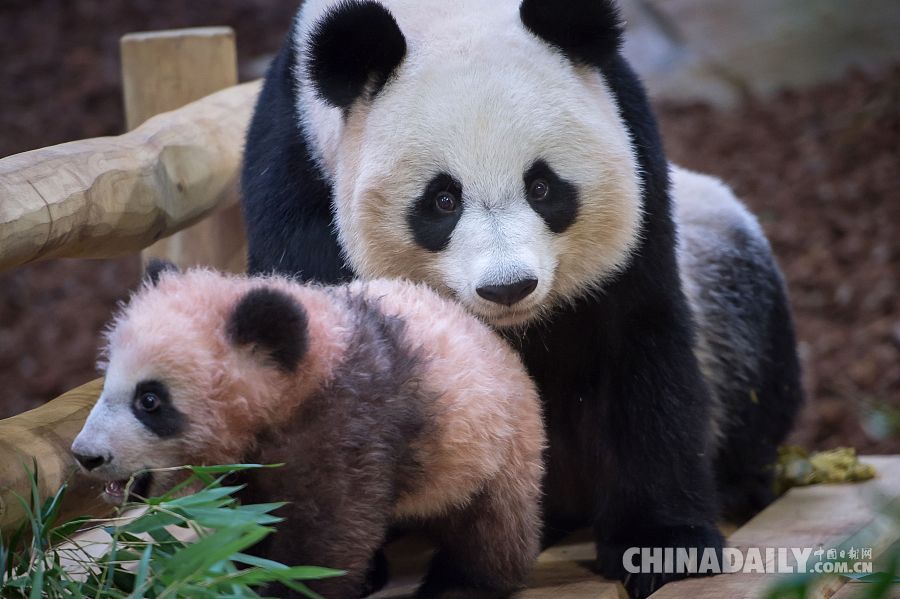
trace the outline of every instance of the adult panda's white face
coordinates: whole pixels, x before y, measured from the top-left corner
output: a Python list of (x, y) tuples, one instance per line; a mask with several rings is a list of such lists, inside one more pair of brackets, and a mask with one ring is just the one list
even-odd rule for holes
[(596, 68), (578, 66), (523, 26), (516, 3), (479, 4), (467, 18), (465, 5), (454, 9), (456, 19), (422, 21), (427, 7), (386, 2), (406, 42), (405, 56), (373, 97), (338, 109), (325, 104), (313, 86), (300, 99), (305, 128), (334, 187), (337, 229), (343, 249), (354, 271), (365, 277), (403, 277), (423, 281), (463, 302), (471, 311), (498, 327), (522, 325), (541, 316), (557, 305), (595, 289), (626, 263), (638, 237), (641, 207), (638, 170), (626, 128), (608, 86)]

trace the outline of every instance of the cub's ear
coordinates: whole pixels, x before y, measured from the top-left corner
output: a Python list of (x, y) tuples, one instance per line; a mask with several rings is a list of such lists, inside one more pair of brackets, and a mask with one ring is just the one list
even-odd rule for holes
[(160, 277), (163, 273), (168, 272), (178, 273), (180, 272), (177, 266), (171, 262), (166, 260), (155, 258), (151, 258), (144, 269), (143, 280), (148, 282), (154, 286), (158, 283)]
[(336, 107), (348, 109), (365, 90), (367, 85), (371, 83), (373, 96), (381, 89), (406, 54), (406, 41), (393, 16), (383, 5), (370, 0), (345, 0), (327, 12), (313, 28), (307, 48), (306, 73), (313, 83), (320, 98)]
[(617, 5), (613, 0), (523, 0), (520, 6), (520, 18), (527, 29), (550, 44), (558, 48), (572, 61), (598, 67), (602, 67), (617, 54), (622, 42), (623, 28)]
[(307, 328), (307, 316), (303, 307), (286, 293), (270, 288), (262, 287), (250, 291), (238, 301), (229, 319), (226, 331), (231, 342), (238, 346), (252, 346), (255, 350), (263, 353), (281, 369), (288, 372), (294, 371), (307, 350), (308, 343)]

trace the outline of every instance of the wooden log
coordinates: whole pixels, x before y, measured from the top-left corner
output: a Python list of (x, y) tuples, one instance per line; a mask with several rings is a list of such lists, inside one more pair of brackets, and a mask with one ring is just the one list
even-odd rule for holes
[(230, 88), (174, 111), (154, 117), (136, 129), (121, 136), (83, 140), (18, 154), (0, 160), (0, 271), (38, 260), (62, 257), (107, 258), (137, 252), (159, 239), (197, 222), (217, 206), (235, 198), (244, 137), (259, 89), (258, 81)]
[[(127, 34), (121, 41), (123, 90), (128, 128), (133, 129), (152, 116), (171, 110), (237, 83), (237, 64), (234, 31), (227, 27), (202, 28)], [(156, 242), (141, 254), (145, 261), (153, 257), (167, 259), (184, 268), (196, 265), (207, 265), (234, 272), (243, 272), (246, 268), (246, 245), (240, 207), (232, 194), (204, 219), (191, 227)]]
[(30, 504), (31, 487), (29, 475), (25, 468), (32, 468), (32, 458), (38, 463), (38, 487), (43, 498), (54, 495), (64, 481), (70, 484), (60, 515), (62, 519), (85, 515), (101, 515), (110, 509), (99, 499), (103, 486), (81, 474), (70, 453), (70, 447), (102, 390), (102, 379), (97, 379), (68, 392), (40, 407), (0, 421), (0, 531), (4, 536), (14, 530), (24, 518), (25, 512), (15, 495), (22, 497)]

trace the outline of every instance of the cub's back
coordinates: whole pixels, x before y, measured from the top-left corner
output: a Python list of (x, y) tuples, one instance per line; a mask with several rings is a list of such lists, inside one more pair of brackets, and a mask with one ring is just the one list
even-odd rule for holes
[(399, 517), (425, 516), (437, 507), (446, 508), (465, 503), (490, 478), (505, 470), (514, 469), (524, 477), (539, 482), (544, 438), (538, 395), (517, 354), (491, 330), (455, 303), (441, 297), (424, 285), (401, 281), (377, 280), (350, 284), (350, 291), (377, 302), (384, 314), (401, 318), (405, 323), (405, 343), (420, 352), (423, 393), (419, 396), (437, 398), (424, 408), (428, 429), (416, 448), (425, 478), (414, 492), (401, 499), (396, 509)]

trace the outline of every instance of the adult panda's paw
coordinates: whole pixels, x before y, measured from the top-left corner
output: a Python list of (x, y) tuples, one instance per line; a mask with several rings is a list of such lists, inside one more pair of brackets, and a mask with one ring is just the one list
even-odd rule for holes
[(614, 544), (600, 539), (596, 544), (597, 556), (595, 568), (598, 573), (608, 579), (621, 581), (632, 599), (644, 599), (667, 583), (690, 576), (700, 576), (708, 574), (667, 573), (655, 571), (632, 572), (625, 565), (626, 559), (630, 565), (641, 568), (641, 553), (627, 553), (632, 547), (643, 548), (696, 548), (699, 564), (705, 549), (716, 551), (717, 563), (721, 564), (723, 540), (721, 533), (714, 525), (697, 525), (688, 527), (666, 527), (657, 529), (628, 544)]

